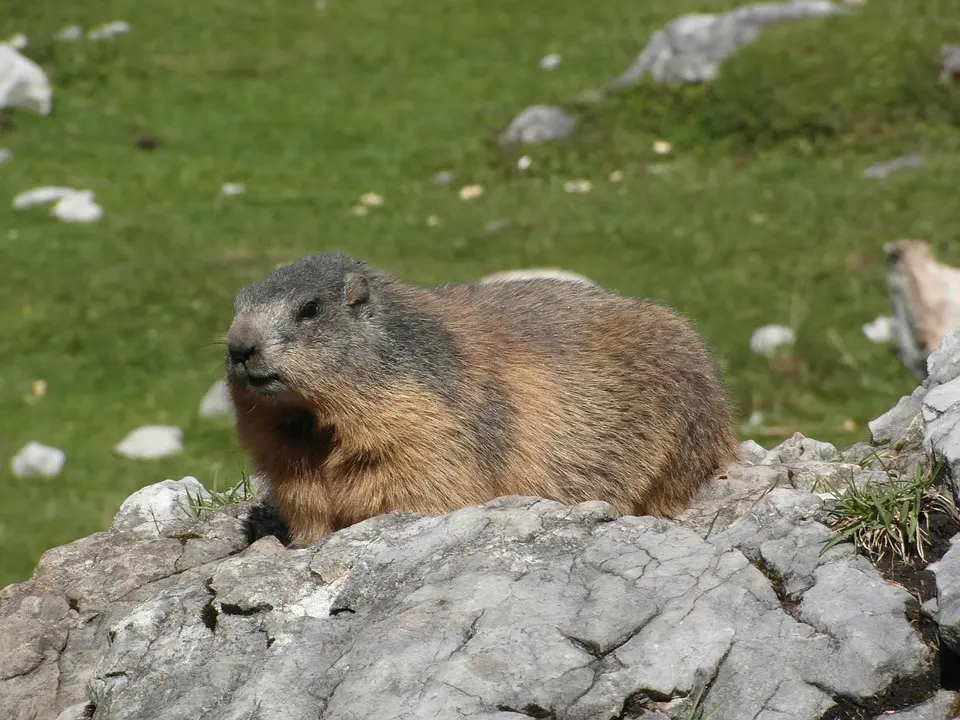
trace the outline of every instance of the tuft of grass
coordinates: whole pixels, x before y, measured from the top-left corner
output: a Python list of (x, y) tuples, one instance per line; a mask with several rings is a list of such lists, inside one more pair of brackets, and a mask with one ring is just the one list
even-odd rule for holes
[(931, 516), (940, 512), (960, 524), (960, 514), (951, 496), (943, 491), (938, 484), (943, 463), (928, 468), (918, 467), (912, 477), (903, 477), (888, 471), (886, 480), (866, 483), (859, 487), (852, 482), (841, 492), (833, 492), (839, 497), (829, 511), (833, 519), (831, 523), (835, 535), (821, 548), (821, 554), (839, 543), (849, 541), (853, 543), (857, 550), (877, 563), (889, 556), (905, 562), (916, 556), (923, 562), (927, 562), (925, 552), (928, 547)]
[(199, 517), (205, 512), (228, 505), (242, 503), (256, 499), (261, 495), (259, 490), (247, 474), (243, 473), (240, 482), (219, 491), (217, 476), (215, 475), (212, 489), (208, 488), (209, 495), (204, 495), (198, 491), (196, 496), (188, 491), (188, 511), (195, 517)]

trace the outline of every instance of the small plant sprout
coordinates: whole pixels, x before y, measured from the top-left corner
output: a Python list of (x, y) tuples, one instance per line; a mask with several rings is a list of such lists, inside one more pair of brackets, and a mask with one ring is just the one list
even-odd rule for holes
[(259, 495), (258, 489), (250, 477), (245, 473), (241, 473), (241, 479), (238, 483), (223, 490), (218, 489), (218, 476), (215, 475), (212, 489), (208, 490), (208, 497), (198, 492), (196, 496), (188, 491), (189, 512), (195, 517), (199, 517), (204, 511), (210, 511), (223, 506), (241, 503), (256, 499)]

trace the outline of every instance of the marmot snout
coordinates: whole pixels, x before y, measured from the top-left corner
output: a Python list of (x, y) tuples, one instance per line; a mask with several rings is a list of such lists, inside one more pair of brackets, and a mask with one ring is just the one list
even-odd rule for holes
[(568, 503), (601, 498), (627, 514), (672, 515), (684, 508), (704, 481), (739, 455), (727, 395), (706, 348), (688, 321), (655, 303), (620, 296), (588, 284), (548, 279), (417, 288), (344, 255), (323, 252), (282, 268), (237, 294), (226, 356), (226, 375), (236, 409), (238, 439), (251, 453), (299, 547), (327, 533), (381, 513), (400, 510), (437, 514), (509, 494), (540, 496)]

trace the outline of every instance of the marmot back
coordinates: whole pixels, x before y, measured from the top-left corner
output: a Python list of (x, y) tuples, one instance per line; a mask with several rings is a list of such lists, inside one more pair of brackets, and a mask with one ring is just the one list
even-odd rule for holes
[(237, 294), (226, 359), (228, 384), (236, 407), (238, 437), (265, 478), (297, 545), (308, 545), (324, 534), (378, 514), (398, 510), (437, 514), (509, 494), (538, 496), (568, 503), (600, 498), (626, 514), (673, 515), (683, 509), (706, 480), (736, 458), (739, 451), (726, 392), (708, 351), (687, 320), (663, 307), (580, 283), (547, 279), (416, 288), (341, 254), (321, 253), (280, 269)]

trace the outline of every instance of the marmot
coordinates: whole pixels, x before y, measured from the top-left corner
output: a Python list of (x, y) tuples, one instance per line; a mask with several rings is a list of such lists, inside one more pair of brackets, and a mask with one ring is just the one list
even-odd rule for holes
[(739, 456), (727, 393), (707, 349), (688, 320), (663, 307), (580, 283), (547, 279), (416, 288), (343, 253), (320, 253), (282, 267), (236, 294), (233, 319), (227, 335), (226, 378), (236, 410), (236, 435), (267, 482), (274, 502), (289, 525), (294, 547), (308, 546), (324, 535), (376, 515), (396, 510), (440, 514), (505, 495), (539, 496), (569, 504), (595, 499), (607, 501), (624, 514), (672, 516), (682, 510), (706, 480)]

